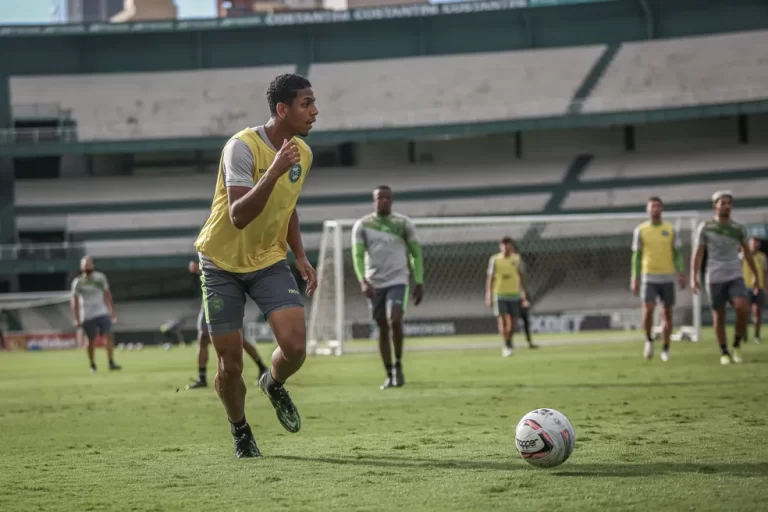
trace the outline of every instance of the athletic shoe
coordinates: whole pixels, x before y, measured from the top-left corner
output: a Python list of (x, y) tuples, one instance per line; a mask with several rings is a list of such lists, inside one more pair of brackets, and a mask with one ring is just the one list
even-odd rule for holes
[(198, 380), (192, 383), (185, 386), (185, 390), (195, 389), (202, 388), (207, 388), (208, 386), (207, 381), (198, 379)]
[(761, 342), (759, 337), (755, 337), (754, 336), (753, 341), (755, 344), (760, 344)]
[(727, 354), (724, 354), (720, 356), (720, 361), (721, 365), (727, 365), (731, 364), (731, 356)]
[(393, 370), (393, 379), (392, 379), (394, 387), (401, 387), (405, 384), (405, 380), (403, 372), (401, 367), (395, 367)]
[(255, 439), (249, 426), (244, 427), (237, 434), (233, 433), (234, 450), (237, 458), (254, 458), (262, 456), (257, 446)]
[(282, 426), (290, 432), (295, 433), (299, 431), (301, 427), (301, 418), (288, 392), (283, 386), (275, 387), (271, 392), (267, 389), (266, 384), (268, 374), (266, 371), (259, 380), (258, 385), (261, 390), (270, 401), (274, 408), (278, 419)]
[(388, 376), (384, 382), (380, 387), (380, 391), (388, 388), (395, 387), (394, 381), (392, 377)]
[(663, 362), (668, 362), (669, 360), (669, 351), (667, 350), (662, 350), (660, 357)]
[(93, 373), (92, 374), (97, 372), (97, 369), (95, 365), (91, 367), (90, 367), (89, 371), (91, 372), (89, 373)]
[(506, 358), (506, 357), (510, 357), (512, 354), (513, 349), (512, 347), (504, 346), (502, 349), (502, 356)]
[(653, 358), (654, 350), (654, 346), (653, 342), (649, 341), (646, 341), (645, 344), (644, 351), (644, 355), (645, 359), (650, 360)]
[(733, 362), (738, 364), (743, 362), (743, 358), (741, 354), (741, 350), (737, 348), (734, 348), (732, 352), (732, 356)]
[(530, 342), (529, 345), (529, 349), (538, 349), (539, 347), (539, 345), (537, 345), (532, 342)]
[(122, 367), (116, 364), (110, 364), (109, 369), (113, 371), (120, 370), (122, 369)]

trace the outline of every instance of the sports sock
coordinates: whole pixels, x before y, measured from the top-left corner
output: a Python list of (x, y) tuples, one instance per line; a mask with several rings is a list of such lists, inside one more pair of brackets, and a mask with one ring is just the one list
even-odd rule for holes
[(96, 364), (92, 362), (90, 364), (91, 369), (96, 370)]
[(397, 359), (394, 365), (394, 368), (399, 369), (403, 368), (402, 367), (401, 360), (399, 359)]
[(200, 367), (199, 370), (199, 379), (201, 382), (205, 382), (207, 379), (207, 371), (206, 367)]
[(722, 344), (724, 345), (720, 345), (721, 353), (723, 355), (729, 355), (728, 349), (726, 344)]
[(668, 352), (670, 347), (670, 343), (665, 343), (662, 348), (663, 352)]
[(113, 359), (109, 359), (109, 362), (110, 366), (115, 366), (114, 360)]
[(266, 373), (266, 388), (268, 392), (272, 393), (276, 389), (282, 387), (284, 383), (276, 380), (272, 375), (271, 371)]
[(646, 339), (647, 341), (652, 343), (654, 342), (654, 338), (653, 337), (650, 333), (646, 333)]
[(260, 360), (256, 362), (259, 369), (260, 373), (262, 373), (266, 371), (268, 369), (266, 365)]
[(392, 371), (394, 367), (394, 365), (390, 364), (384, 364), (387, 377), (389, 377), (392, 375)]
[(511, 340), (505, 340), (504, 343), (506, 348), (512, 348), (513, 346), (513, 345)]
[(742, 338), (742, 336), (740, 335), (735, 335), (734, 338), (733, 347), (735, 348), (739, 348), (741, 344)]
[(236, 422), (231, 422), (231, 431), (233, 435), (234, 435), (246, 428), (248, 425), (245, 416), (240, 421)]

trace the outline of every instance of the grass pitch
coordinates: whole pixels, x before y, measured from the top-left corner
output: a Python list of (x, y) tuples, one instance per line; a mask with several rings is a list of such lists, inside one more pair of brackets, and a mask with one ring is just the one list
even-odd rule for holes
[[(303, 431), (292, 435), (281, 428), (268, 402), (255, 388), (256, 368), (247, 362), (248, 416), (264, 456), (258, 460), (236, 460), (223, 408), (212, 389), (183, 391), (196, 369), (194, 348), (117, 353), (123, 372), (107, 373), (104, 352), (98, 353), (99, 373), (90, 375), (82, 352), (0, 353), (0, 511), (44, 511), (352, 510), (443, 511), (556, 509), (561, 510), (764, 510), (768, 501), (768, 448), (762, 442), (768, 435), (768, 346), (746, 345), (744, 365), (720, 367), (715, 343), (708, 334), (701, 343), (674, 343), (670, 363), (641, 359), (642, 343), (586, 344), (544, 347), (535, 352), (520, 347), (510, 359), (501, 359), (499, 349), (409, 353), (405, 360), (406, 388), (379, 391), (384, 375), (376, 354), (310, 358), (288, 387), (303, 416)], [(514, 449), (514, 427), (519, 418), (536, 407), (553, 407), (568, 415), (577, 432), (576, 451), (564, 465), (551, 470), (534, 469), (519, 458)]]

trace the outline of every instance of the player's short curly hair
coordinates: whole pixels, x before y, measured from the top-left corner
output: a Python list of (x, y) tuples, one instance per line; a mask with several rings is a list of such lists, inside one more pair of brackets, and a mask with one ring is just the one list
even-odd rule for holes
[(295, 74), (290, 73), (277, 76), (270, 84), (267, 90), (267, 97), (271, 115), (277, 115), (277, 107), (278, 103), (290, 104), (296, 96), (297, 92), (302, 89), (311, 88), (311, 83), (305, 77)]

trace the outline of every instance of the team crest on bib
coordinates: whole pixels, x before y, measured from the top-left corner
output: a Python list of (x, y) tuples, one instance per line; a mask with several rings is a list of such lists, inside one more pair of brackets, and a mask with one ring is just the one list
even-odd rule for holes
[(290, 182), (294, 183), (298, 181), (300, 178), (302, 174), (302, 169), (300, 164), (296, 164), (290, 169), (289, 174), (289, 178)]

